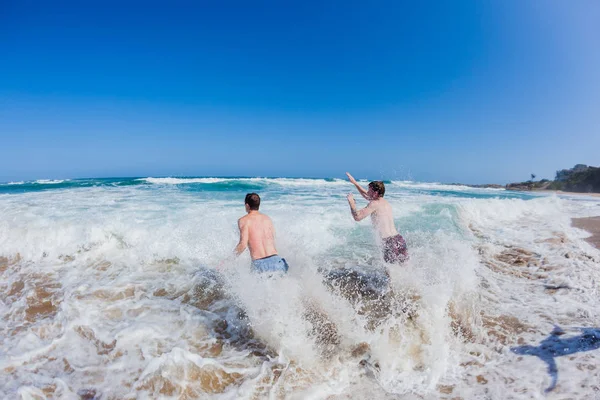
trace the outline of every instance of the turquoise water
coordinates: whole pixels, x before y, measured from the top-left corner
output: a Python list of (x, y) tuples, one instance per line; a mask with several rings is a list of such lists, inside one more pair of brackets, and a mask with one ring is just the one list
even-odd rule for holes
[[(54, 180), (41, 180), (0, 183), (0, 194), (23, 193), (56, 190), (63, 190), (96, 187), (111, 187), (134, 186), (151, 188), (158, 185), (176, 185), (177, 189), (188, 192), (222, 192), (237, 193), (251, 191), (267, 191), (271, 193), (280, 195), (302, 191), (306, 191), (312, 184), (317, 185), (338, 184), (345, 181), (333, 178), (284, 178), (270, 177), (260, 178), (238, 177), (180, 177), (158, 178), (125, 177), (121, 178), (97, 178)], [(429, 184), (432, 188), (423, 188), (422, 184), (417, 182), (401, 182), (397, 185), (392, 181), (383, 181), (388, 185), (397, 186), (401, 191), (415, 195), (424, 195), (466, 198), (507, 198), (530, 199), (538, 196), (521, 192), (515, 192), (500, 190), (477, 189), (463, 190), (441, 189), (435, 188), (436, 183)], [(326, 193), (334, 195), (341, 195), (331, 190)], [(446, 188), (453, 188), (449, 185), (440, 185)]]

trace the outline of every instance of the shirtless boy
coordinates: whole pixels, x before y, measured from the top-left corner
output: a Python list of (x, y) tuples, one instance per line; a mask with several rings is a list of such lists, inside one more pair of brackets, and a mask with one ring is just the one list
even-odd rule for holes
[(252, 262), (252, 269), (257, 272), (275, 272), (273, 271), (287, 272), (289, 267), (285, 259), (279, 256), (275, 247), (275, 230), (271, 220), (268, 216), (259, 212), (260, 202), (260, 196), (255, 193), (248, 193), (245, 198), (245, 207), (247, 214), (238, 220), (238, 225), (240, 233), (240, 237), (239, 242), (234, 250), (234, 255), (239, 256), (248, 246)]
[(352, 194), (348, 194), (347, 198), (349, 203), (352, 215), (355, 221), (359, 221), (371, 215), (372, 224), (382, 241), (384, 261), (388, 263), (402, 263), (408, 259), (408, 254), (406, 244), (404, 238), (398, 233), (394, 224), (392, 209), (388, 201), (383, 198), (385, 191), (385, 184), (381, 181), (374, 181), (369, 183), (368, 190), (363, 189), (350, 173), (346, 173), (351, 183), (354, 184), (359, 192), (369, 203), (364, 209), (357, 210), (355, 201)]

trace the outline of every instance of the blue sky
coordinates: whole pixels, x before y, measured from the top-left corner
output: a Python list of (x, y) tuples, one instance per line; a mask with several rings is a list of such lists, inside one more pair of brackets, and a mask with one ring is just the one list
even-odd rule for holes
[(360, 177), (470, 183), (505, 182), (528, 179), (530, 172), (551, 179), (555, 171), (579, 163), (600, 165), (600, 3), (596, 1), (423, 1), (240, 2), (58, 1), (8, 1), (0, 2), (0, 143), (0, 181), (29, 179), (122, 176), (222, 175), (265, 176), (341, 176), (348, 169)]

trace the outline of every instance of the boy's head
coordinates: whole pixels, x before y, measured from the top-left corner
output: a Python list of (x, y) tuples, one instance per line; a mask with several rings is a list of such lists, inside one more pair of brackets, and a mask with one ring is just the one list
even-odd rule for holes
[(385, 186), (383, 182), (384, 181), (373, 181), (369, 183), (368, 188), (369, 188), (368, 195), (373, 199), (379, 198), (384, 196), (385, 192)]
[(248, 212), (252, 210), (256, 211), (259, 210), (260, 204), (260, 197), (258, 194), (254, 193), (248, 193), (245, 198), (245, 203), (246, 209)]

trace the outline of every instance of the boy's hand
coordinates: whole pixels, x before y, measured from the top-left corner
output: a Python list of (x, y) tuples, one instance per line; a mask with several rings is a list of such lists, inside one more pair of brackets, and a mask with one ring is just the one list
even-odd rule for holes
[(348, 172), (346, 172), (346, 174), (350, 182), (354, 184), (355, 182), (356, 184), (356, 181), (354, 177)]
[(354, 195), (350, 193), (347, 195), (347, 199), (350, 204), (350, 205), (354, 205), (355, 204), (355, 200), (353, 196)]

